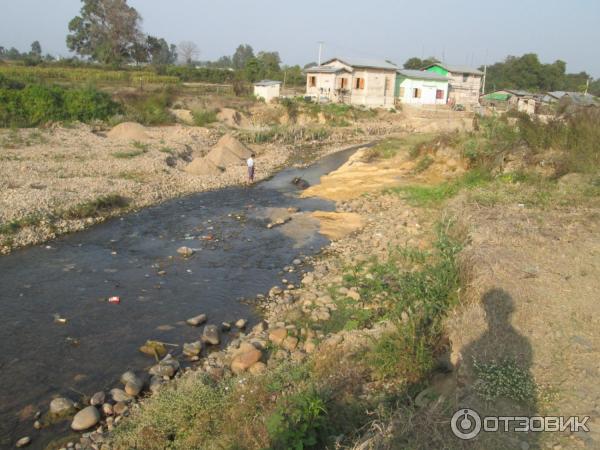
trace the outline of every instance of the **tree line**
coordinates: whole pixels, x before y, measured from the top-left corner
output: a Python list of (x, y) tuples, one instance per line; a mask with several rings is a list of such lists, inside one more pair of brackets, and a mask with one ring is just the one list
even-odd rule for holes
[[(534, 93), (560, 91), (584, 92), (587, 88), (589, 93), (600, 96), (600, 79), (595, 79), (585, 71), (577, 73), (567, 73), (565, 61), (559, 60), (547, 64), (540, 62), (538, 55), (534, 53), (530, 53), (519, 56), (509, 56), (503, 61), (487, 66), (486, 77), (486, 93), (504, 89), (514, 89), (530, 91)], [(402, 65), (406, 69), (412, 69), (419, 70), (441, 61), (433, 57), (422, 59), (413, 56)], [(479, 70), (483, 71), (485, 67), (481, 66)]]

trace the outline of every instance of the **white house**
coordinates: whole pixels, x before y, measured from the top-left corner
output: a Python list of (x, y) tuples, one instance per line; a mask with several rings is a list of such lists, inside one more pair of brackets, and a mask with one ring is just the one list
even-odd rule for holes
[(266, 102), (270, 102), (274, 99), (280, 97), (281, 81), (263, 80), (258, 82), (254, 83), (254, 95), (258, 98), (263, 98)]
[(443, 105), (447, 103), (448, 95), (449, 77), (428, 71), (411, 70), (403, 69), (397, 71), (395, 96), (400, 103), (422, 105)]
[(305, 69), (307, 80), (306, 91), (307, 95), (320, 101), (327, 101), (374, 107), (392, 107), (394, 103), (394, 92), (397, 66), (389, 61), (352, 58), (332, 58), (321, 65)]

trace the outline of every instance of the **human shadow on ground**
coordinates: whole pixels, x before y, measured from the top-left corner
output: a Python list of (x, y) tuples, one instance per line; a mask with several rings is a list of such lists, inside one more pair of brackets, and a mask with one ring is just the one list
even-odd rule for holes
[[(460, 407), (476, 410), (482, 418), (492, 416), (530, 417), (538, 415), (536, 388), (530, 371), (533, 359), (533, 350), (528, 338), (515, 329), (510, 320), (515, 310), (514, 301), (510, 294), (502, 289), (495, 288), (486, 292), (482, 298), (482, 305), (485, 311), (487, 330), (475, 341), (465, 348), (462, 354), (462, 362), (459, 372), (459, 384), (463, 385), (464, 395), (461, 395)], [(473, 440), (474, 448), (498, 449), (502, 448), (531, 449), (539, 448), (538, 432), (516, 432), (514, 427), (521, 427), (519, 423), (511, 423), (508, 432), (503, 431), (505, 426), (501, 421), (497, 432), (482, 432)], [(461, 420), (465, 418), (462, 414)]]

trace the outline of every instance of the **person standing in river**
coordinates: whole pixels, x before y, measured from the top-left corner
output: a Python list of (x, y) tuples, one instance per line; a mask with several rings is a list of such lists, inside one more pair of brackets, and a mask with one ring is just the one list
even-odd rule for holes
[(248, 183), (250, 184), (254, 182), (255, 166), (255, 160), (254, 162), (255, 155), (253, 152), (250, 157), (247, 161), (248, 173)]

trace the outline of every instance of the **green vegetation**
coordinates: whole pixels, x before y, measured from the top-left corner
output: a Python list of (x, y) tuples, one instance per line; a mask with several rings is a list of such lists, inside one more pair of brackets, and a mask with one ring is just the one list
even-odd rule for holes
[(67, 209), (45, 217), (39, 214), (33, 214), (20, 219), (14, 220), (0, 225), (0, 235), (10, 236), (17, 233), (23, 229), (28, 227), (37, 226), (44, 222), (51, 227), (55, 221), (63, 219), (71, 220), (76, 219), (82, 219), (102, 216), (125, 208), (129, 205), (129, 201), (125, 198), (115, 193), (110, 195), (102, 196), (90, 201), (79, 204)]
[(488, 183), (493, 179), (489, 172), (482, 170), (473, 169), (459, 178), (436, 185), (412, 185), (396, 187), (388, 189), (387, 192), (395, 193), (404, 197), (412, 204), (416, 206), (430, 207), (436, 206), (449, 199), (455, 196), (462, 190), (470, 190)]
[(193, 116), (194, 124), (197, 126), (203, 127), (209, 124), (213, 123), (217, 121), (217, 112), (214, 110), (197, 110), (192, 112)]
[(314, 387), (312, 387), (283, 399), (266, 421), (267, 430), (272, 442), (272, 448), (289, 449), (296, 449), (300, 450), (313, 447), (319, 443), (320, 434), (326, 424), (326, 417), (327, 413), (326, 404), (324, 400)]
[(138, 95), (132, 95), (121, 99), (124, 105), (125, 115), (126, 119), (132, 121), (151, 126), (156, 125), (162, 125), (175, 123), (175, 119), (168, 109), (171, 107), (174, 94), (169, 88), (164, 90), (140, 96)]
[(537, 392), (537, 388), (536, 384), (528, 370), (522, 368), (513, 360), (508, 359), (499, 362), (495, 361), (485, 363), (475, 360), (473, 361), (473, 365), (477, 379), (474, 385), (476, 392), (486, 400), (491, 401), (501, 398), (511, 399), (526, 404), (531, 404), (536, 400)]
[(106, 94), (100, 92), (91, 87), (78, 89), (67, 89), (56, 86), (50, 87), (37, 84), (22, 85), (9, 81), (0, 75), (0, 127), (33, 127), (54, 121), (77, 121), (88, 122), (94, 120), (104, 120), (119, 112), (122, 108)]
[(370, 366), (377, 377), (384, 379), (401, 379), (409, 383), (417, 383), (423, 380), (434, 366), (434, 356), (439, 349), (439, 345), (442, 335), (442, 321), (449, 310), (456, 302), (459, 279), (455, 258), (461, 248), (461, 244), (447, 234), (450, 224), (440, 224), (434, 252), (428, 253), (412, 248), (397, 250), (391, 252), (387, 261), (372, 261), (365, 265), (359, 265), (346, 275), (345, 282), (359, 287), (361, 298), (374, 299), (379, 303), (382, 316), (392, 321), (395, 329), (375, 342), (374, 346), (367, 356)]
[(113, 68), (81, 67), (39, 66), (34, 67), (11, 64), (9, 65), (0, 65), (0, 75), (13, 80), (17, 80), (22, 83), (67, 83), (75, 85), (98, 84), (119, 84), (139, 86), (139, 85), (154, 84), (171, 85), (179, 83), (179, 78), (172, 76), (160, 75), (154, 72), (131, 69), (116, 70)]
[(120, 195), (116, 194), (110, 194), (112, 195), (101, 196), (94, 200), (88, 201), (72, 207), (60, 214), (62, 218), (71, 219), (80, 219), (100, 216), (113, 211), (125, 208), (129, 205), (129, 200)]
[(417, 174), (421, 173), (428, 169), (434, 162), (433, 158), (429, 155), (426, 155), (419, 159), (419, 160), (415, 166), (414, 169), (414, 173)]
[(239, 137), (243, 142), (250, 143), (257, 143), (277, 142), (287, 144), (294, 144), (299, 142), (314, 141), (321, 141), (330, 137), (330, 132), (326, 127), (312, 126), (305, 127), (297, 126), (275, 126), (266, 130), (256, 131), (245, 131), (241, 133)]

